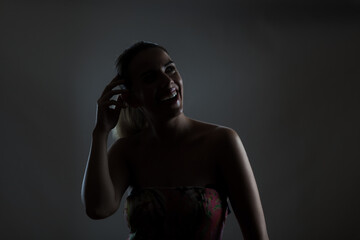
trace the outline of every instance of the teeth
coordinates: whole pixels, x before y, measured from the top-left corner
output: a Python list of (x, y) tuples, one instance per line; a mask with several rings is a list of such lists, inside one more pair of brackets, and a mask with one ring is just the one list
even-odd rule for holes
[(175, 91), (173, 92), (168, 96), (160, 100), (163, 101), (164, 101), (174, 97), (177, 96), (177, 92)]

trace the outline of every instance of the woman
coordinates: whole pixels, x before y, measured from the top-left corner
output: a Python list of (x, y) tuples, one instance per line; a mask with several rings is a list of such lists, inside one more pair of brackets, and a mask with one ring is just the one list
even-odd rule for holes
[[(118, 74), (105, 89), (98, 101), (96, 125), (93, 131), (91, 148), (82, 186), (82, 197), (88, 217), (95, 219), (106, 218), (116, 211), (127, 188), (131, 186), (131, 194), (126, 198), (125, 213), (130, 230), (129, 239), (197, 239), (210, 240), (221, 239), (223, 226), (228, 213), (227, 198), (229, 198), (245, 239), (268, 239), (264, 216), (258, 191), (251, 167), (240, 139), (234, 130), (224, 127), (198, 121), (186, 117), (183, 111), (183, 81), (175, 65), (165, 48), (149, 42), (138, 42), (128, 49), (119, 57), (117, 64)], [(113, 127), (121, 137), (107, 150), (107, 138)], [(117, 100), (111, 100), (118, 94)], [(121, 89), (115, 90), (118, 85)]]

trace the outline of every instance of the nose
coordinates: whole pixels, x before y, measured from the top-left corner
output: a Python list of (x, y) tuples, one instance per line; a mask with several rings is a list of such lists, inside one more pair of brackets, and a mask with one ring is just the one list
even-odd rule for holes
[(173, 84), (174, 82), (172, 78), (167, 74), (164, 72), (163, 71), (160, 75), (161, 85), (162, 88), (165, 88)]

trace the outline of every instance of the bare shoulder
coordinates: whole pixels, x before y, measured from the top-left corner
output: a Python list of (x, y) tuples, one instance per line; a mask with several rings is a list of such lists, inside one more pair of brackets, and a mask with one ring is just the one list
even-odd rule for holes
[(206, 137), (215, 137), (219, 135), (226, 134), (228, 133), (226, 132), (231, 132), (231, 131), (235, 132), (235, 131), (229, 128), (219, 125), (202, 121), (200, 121), (192, 119), (193, 124), (198, 133), (202, 133), (206, 135)]
[(223, 163), (227, 161), (232, 161), (238, 159), (239, 155), (245, 156), (245, 150), (241, 140), (237, 132), (233, 129), (228, 127), (223, 126), (219, 126), (212, 131), (211, 131), (210, 135), (212, 146), (213, 155)]
[(195, 120), (192, 119), (194, 125), (197, 133), (200, 136), (206, 137), (209, 141), (218, 145), (219, 144), (225, 144), (231, 142), (240, 140), (239, 139), (239, 137), (236, 131), (228, 127), (211, 123)]
[(213, 125), (215, 126), (212, 130), (208, 132), (208, 136), (212, 141), (215, 144), (219, 147), (222, 146), (229, 146), (229, 144), (235, 144), (240, 141), (240, 137), (239, 136), (235, 130), (231, 128), (219, 125)]
[(109, 158), (118, 159), (119, 159), (121, 155), (122, 160), (128, 158), (129, 154), (135, 149), (133, 149), (136, 144), (133, 144), (139, 139), (137, 135), (133, 135), (133, 136), (126, 137), (117, 139), (111, 146), (108, 151), (109, 157)]
[(213, 133), (213, 137), (217, 139), (219, 140), (217, 141), (230, 141), (238, 139), (239, 137), (237, 133), (234, 129), (228, 127), (222, 126), (218, 126)]
[(118, 192), (118, 199), (120, 199), (130, 183), (130, 167), (129, 162), (130, 162), (133, 151), (134, 144), (133, 143), (137, 139), (132, 136), (118, 139), (112, 144), (108, 151), (108, 157), (110, 174)]
[(110, 153), (108, 154), (117, 154), (122, 152), (126, 149), (126, 145), (128, 145), (128, 140), (125, 138), (120, 138), (116, 140), (110, 147), (108, 152)]
[(224, 157), (224, 155), (228, 155), (235, 151), (243, 151), (243, 147), (242, 143), (238, 134), (234, 129), (224, 126), (204, 122), (196, 121), (195, 119), (195, 124), (197, 131), (197, 136), (207, 140), (205, 140), (207, 148), (211, 150), (211, 154), (215, 155), (219, 157)]

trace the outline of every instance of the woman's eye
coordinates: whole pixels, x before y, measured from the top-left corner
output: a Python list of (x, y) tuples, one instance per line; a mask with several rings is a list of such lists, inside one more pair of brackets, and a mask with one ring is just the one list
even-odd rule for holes
[(166, 73), (174, 73), (176, 70), (174, 66), (168, 66), (166, 69)]

